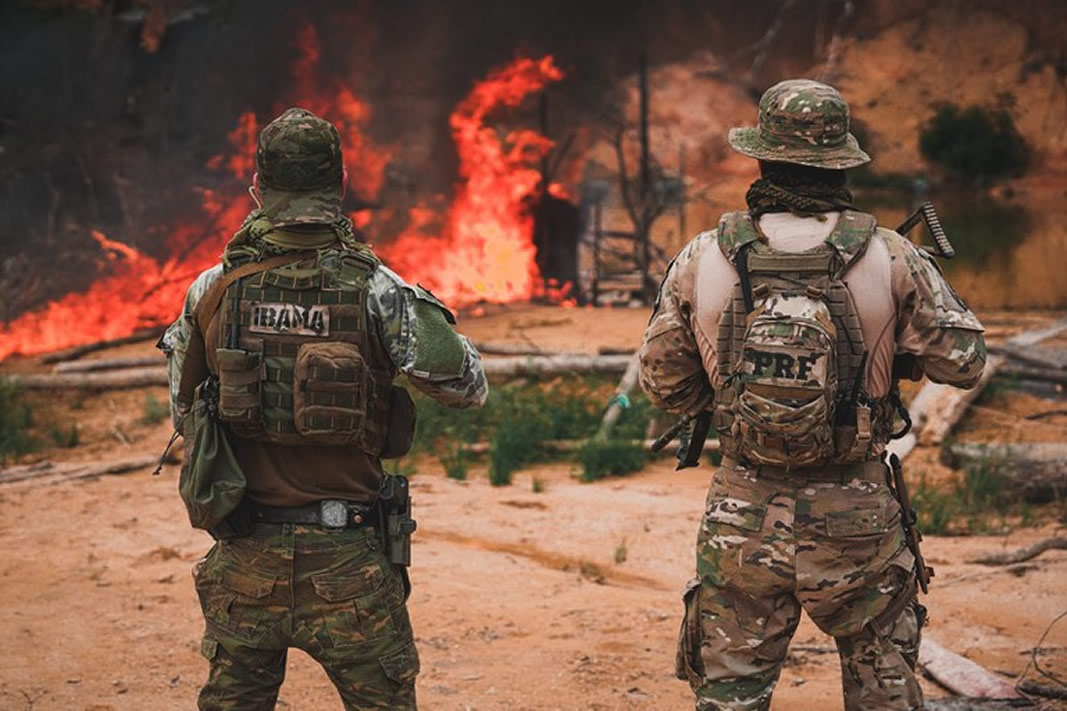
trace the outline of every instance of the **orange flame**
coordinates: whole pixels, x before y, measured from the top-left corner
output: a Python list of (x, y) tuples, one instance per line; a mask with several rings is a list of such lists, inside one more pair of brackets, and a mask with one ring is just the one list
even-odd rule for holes
[[(521, 59), (479, 81), (452, 114), (450, 124), (460, 159), (460, 180), (453, 203), (446, 212), (442, 235), (423, 235), (427, 225), (439, 221), (436, 212), (425, 207), (412, 209), (409, 231), (380, 249), (387, 262), (409, 281), (423, 283), (455, 307), (483, 300), (498, 303), (528, 298), (542, 291), (535, 263), (531, 220), (525, 204), (539, 188), (540, 174), (532, 167), (553, 144), (531, 130), (516, 130), (502, 138), (486, 123), (494, 109), (518, 106), (527, 95), (562, 77), (552, 58)], [(165, 239), (171, 254), (161, 262), (94, 229), (90, 234), (104, 252), (104, 273), (86, 292), (69, 294), (0, 326), (0, 361), (13, 354), (31, 355), (98, 340), (120, 338), (142, 328), (166, 324), (179, 313), (188, 283), (201, 271), (215, 264), (223, 247), (249, 211), (248, 202), (235, 186), (223, 193), (202, 189), (200, 218), (173, 227)], [(367, 138), (365, 130), (372, 112), (347, 86), (336, 82), (324, 88), (315, 75), (319, 57), (318, 38), (310, 26), (298, 35), (300, 54), (293, 66), (295, 102), (336, 123), (341, 135), (351, 189), (359, 198), (374, 199), (381, 190), (390, 153)], [(259, 126), (255, 113), (245, 111), (228, 137), (232, 151), (209, 160), (208, 167), (248, 181), (254, 169), (255, 149)], [(374, 217), (367, 211), (352, 215), (357, 225), (365, 225)], [(548, 290), (565, 299), (567, 288)]]
[(532, 167), (551, 147), (552, 142), (529, 129), (510, 132), (503, 140), (487, 122), (489, 115), (498, 108), (518, 106), (526, 96), (563, 77), (550, 55), (540, 59), (521, 58), (477, 83), (470, 94), (454, 111), (449, 119), (460, 160), (460, 181), (441, 236), (426, 236), (419, 228), (419, 215), (413, 215), (415, 227), (379, 250), (384, 260), (407, 280), (424, 284), (454, 308), (479, 301), (500, 303), (529, 298), (538, 291), (539, 276), (534, 259), (533, 226), (526, 204), (538, 188), (540, 173)]

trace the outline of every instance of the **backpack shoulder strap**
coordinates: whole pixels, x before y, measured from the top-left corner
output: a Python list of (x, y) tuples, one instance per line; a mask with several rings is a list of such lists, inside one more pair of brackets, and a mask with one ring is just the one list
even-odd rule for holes
[(293, 263), (309, 257), (314, 256), (315, 252), (307, 251), (296, 253), (290, 253), (277, 255), (263, 260), (246, 263), (225, 274), (209, 288), (201, 298), (194, 311), (194, 317), (198, 330), (202, 336), (219, 306), (226, 290), (239, 279)]
[(220, 304), (226, 289), (239, 279), (298, 261), (315, 254), (306, 251), (273, 256), (264, 260), (244, 264), (223, 275), (202, 295), (193, 312), (194, 324), (187, 347), (183, 363), (178, 395), (179, 408), (190, 407), (193, 403), (195, 388), (206, 379), (210, 373), (206, 357), (206, 349), (204, 334)]
[(723, 214), (717, 232), (717, 241), (720, 249), (730, 263), (736, 265), (736, 259), (742, 248), (763, 239), (747, 212), (740, 211)]
[(854, 210), (843, 210), (836, 226), (825, 242), (832, 246), (840, 258), (841, 264), (832, 277), (839, 279), (862, 257), (877, 226), (876, 218), (872, 215)]

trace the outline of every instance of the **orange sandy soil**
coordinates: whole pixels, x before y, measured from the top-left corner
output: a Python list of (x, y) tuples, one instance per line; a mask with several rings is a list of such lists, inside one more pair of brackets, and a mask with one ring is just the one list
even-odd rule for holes
[[(676, 474), (669, 459), (660, 459), (635, 476), (582, 485), (568, 463), (545, 464), (516, 475), (512, 487), (490, 488), (483, 466), (473, 468), (466, 483), (445, 478), (435, 460), (427, 459), (412, 480), (419, 530), (415, 538), (411, 609), (422, 662), (418, 696), (424, 709), (692, 709), (688, 688), (672, 677), (674, 645), (681, 609), (678, 593), (692, 572), (694, 539), (712, 469), (705, 467)], [(158, 478), (146, 471), (74, 482), (29, 481), (0, 486), (0, 624), (7, 637), (0, 665), (0, 710), (192, 709), (207, 667), (198, 652), (202, 622), (189, 570), (211, 545), (208, 535), (189, 529), (176, 490), (177, 468), (169, 465)], [(926, 603), (932, 614), (928, 635), (990, 669), (1017, 676), (1048, 623), (1067, 608), (1067, 551), (1050, 551), (1014, 572), (961, 562), (981, 553), (1024, 545), (1065, 532), (1056, 507), (1039, 510), (1035, 524), (988, 536), (927, 537), (924, 551), (938, 573)], [(170, 427), (139, 423), (147, 393), (165, 401), (165, 388), (106, 393), (31, 394), (39, 422), (79, 425), (81, 445), (73, 449), (40, 451), (24, 461), (106, 460), (161, 450)], [(464, 331), (478, 340), (537, 343), (548, 349), (595, 352), (599, 346), (633, 347), (647, 319), (646, 311), (516, 307), (460, 322)], [(772, 709), (840, 709), (839, 671), (831, 640), (806, 621), (802, 622)], [(318, 710), (341, 707), (323, 672), (306, 655), (293, 651), (278, 708)], [(1003, 418), (1055, 407), (1063, 402), (1006, 392), (988, 407), (970, 414), (962, 426), (968, 439), (1003, 434)], [(1067, 673), (1067, 625), (1065, 620), (1042, 642), (1041, 663), (1061, 675)], [(989, 314), (990, 330), (1003, 336), (1056, 314)], [(933, 451), (918, 451), (912, 473), (938, 466)], [(1049, 441), (1062, 440), (1067, 422), (1050, 418)], [(94, 356), (149, 352), (149, 345), (136, 345)], [(531, 491), (534, 476), (546, 483), (544, 493)], [(930, 696), (945, 695), (936, 685), (923, 681)], [(23, 361), (4, 370), (40, 369)]]

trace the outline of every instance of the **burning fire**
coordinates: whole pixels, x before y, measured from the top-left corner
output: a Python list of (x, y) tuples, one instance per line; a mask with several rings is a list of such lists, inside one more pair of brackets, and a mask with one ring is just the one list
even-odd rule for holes
[[(426, 205), (411, 210), (409, 227), (404, 234), (377, 248), (385, 261), (408, 281), (422, 283), (455, 308), (479, 301), (500, 303), (529, 298), (544, 291), (534, 262), (533, 223), (526, 207), (541, 189), (539, 172), (533, 167), (552, 146), (551, 141), (530, 130), (515, 130), (502, 137), (487, 121), (495, 109), (518, 106), (526, 96), (563, 77), (550, 56), (539, 59), (521, 58), (481, 80), (451, 114), (450, 125), (460, 160), (460, 177), (453, 200), (442, 219)], [(0, 326), (0, 360), (17, 353), (31, 355), (93, 341), (124, 337), (139, 329), (169, 323), (180, 310), (188, 284), (201, 271), (216, 263), (223, 247), (251, 208), (246, 198), (234, 188), (222, 194), (201, 189), (201, 218), (172, 228), (166, 238), (171, 254), (161, 262), (94, 230), (91, 235), (104, 252), (103, 275), (86, 292), (69, 294)], [(318, 38), (310, 26), (298, 36), (300, 55), (292, 68), (295, 102), (339, 125), (351, 189), (359, 198), (373, 199), (380, 193), (391, 152), (373, 143), (364, 132), (372, 111), (348, 87), (338, 82), (324, 88), (315, 73), (319, 57)], [(253, 171), (256, 140), (260, 127), (254, 114), (246, 111), (228, 137), (233, 149), (229, 155), (212, 157), (207, 166), (248, 182)], [(351, 215), (358, 226), (373, 221), (373, 213), (364, 211)], [(441, 234), (425, 234), (427, 224), (444, 224)]]
[(384, 260), (408, 280), (423, 284), (452, 306), (463, 306), (477, 301), (504, 302), (530, 298), (536, 293), (539, 280), (532, 237), (533, 224), (526, 205), (539, 188), (540, 173), (532, 167), (552, 146), (552, 142), (531, 130), (512, 131), (502, 141), (494, 128), (486, 124), (488, 116), (499, 107), (515, 107), (528, 95), (563, 77), (550, 55), (539, 60), (523, 58), (477, 82), (468, 97), (456, 107), (449, 120), (460, 159), (460, 182), (447, 216), (443, 235), (426, 237), (417, 226), (379, 250)]

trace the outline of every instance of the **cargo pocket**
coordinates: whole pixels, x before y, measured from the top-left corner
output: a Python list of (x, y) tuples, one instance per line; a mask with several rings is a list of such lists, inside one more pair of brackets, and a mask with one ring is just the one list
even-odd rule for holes
[(220, 348), (216, 350), (219, 373), (219, 409), (220, 419), (229, 423), (250, 424), (259, 424), (262, 418), (261, 391), (260, 387), (262, 363), (262, 353), (235, 349)]
[(683, 594), (684, 613), (679, 632), (676, 654), (675, 674), (678, 679), (689, 682), (693, 686), (698, 686), (702, 683), (704, 673), (701, 649), (703, 636), (700, 617), (699, 601), (701, 588), (701, 578), (693, 578), (687, 584)]
[(213, 661), (217, 653), (218, 647), (218, 641), (213, 637), (207, 634), (205, 634), (201, 641), (200, 650), (201, 656), (205, 658), (209, 662)]
[(884, 506), (877, 508), (868, 508), (845, 511), (837, 511), (829, 512), (826, 516), (826, 528), (827, 536), (833, 538), (858, 538), (882, 535), (888, 531), (890, 514)]
[(268, 599), (274, 588), (276, 580), (244, 571), (223, 569), (216, 581), (204, 581), (203, 572), (198, 580), (198, 589), (205, 618), (209, 625), (227, 634), (248, 643), (256, 644), (265, 632), (265, 621), (268, 611)]
[(320, 610), (327, 635), (335, 648), (359, 645), (365, 642), (389, 636), (395, 632), (389, 580), (379, 565), (362, 569), (363, 574), (355, 578), (349, 574), (344, 577), (329, 571), (313, 575), (311, 579), (316, 595), (327, 603)]
[(413, 684), (420, 670), (420, 661), (414, 643), (409, 643), (396, 652), (381, 657), (379, 661), (384, 673), (391, 681), (400, 686)]
[(368, 392), (368, 370), (357, 345), (343, 342), (305, 343), (298, 350), (294, 371), (294, 386), (293, 405), (296, 430), (303, 436), (317, 443), (332, 445), (354, 444), (358, 442), (366, 423)]

